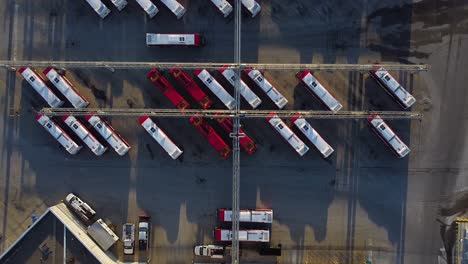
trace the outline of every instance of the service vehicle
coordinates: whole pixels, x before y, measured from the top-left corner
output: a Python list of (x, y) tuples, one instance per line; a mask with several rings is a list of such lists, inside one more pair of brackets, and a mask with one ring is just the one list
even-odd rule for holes
[[(242, 242), (270, 242), (270, 231), (268, 230), (239, 230), (239, 241)], [(232, 231), (227, 229), (221, 229), (217, 228), (216, 230), (215, 228), (215, 240), (219, 242), (230, 242), (232, 239)]]
[(258, 5), (258, 2), (254, 0), (243, 0), (241, 1), (244, 6), (249, 12), (251, 14), (252, 18), (256, 16), (261, 10), (261, 7), (259, 3)]
[(224, 258), (224, 248), (223, 246), (213, 245), (200, 245), (194, 247), (194, 253), (196, 256), (200, 256), (209, 257), (215, 259)]
[(110, 12), (110, 9), (104, 4), (103, 4), (101, 0), (86, 0), (88, 3), (94, 10), (102, 19), (106, 17)]
[(191, 34), (168, 34), (146, 33), (146, 42), (147, 46), (176, 46), (199, 47), (204, 45), (204, 39), (199, 33)]
[(211, 107), (213, 104), (213, 102), (198, 85), (186, 72), (181, 69), (170, 69), (170, 71), (173, 76), (184, 88), (192, 97), (203, 109), (207, 109)]
[[(256, 209), (254, 210), (239, 210), (239, 222), (261, 223), (265, 223), (270, 224), (273, 222), (273, 210), (271, 209)], [(218, 213), (219, 221), (222, 222), (232, 222), (232, 219), (233, 213), (231, 209), (218, 209)]]
[(297, 112), (291, 120), (291, 123), (295, 124), (296, 126), (308, 139), (317, 149), (322, 155), (325, 158), (329, 157), (334, 151), (334, 150), (321, 136), (310, 124), (307, 120), (306, 120), (298, 113)]
[(379, 115), (373, 115), (368, 118), (369, 123), (374, 132), (386, 143), (399, 158), (402, 158), (406, 156), (410, 153), (410, 148), (404, 143), (402, 141), (394, 132), (384, 121)]
[(416, 101), (416, 99), (401, 85), (399, 83), (384, 67), (379, 66), (374, 69), (370, 71), (371, 75), (404, 109), (406, 109), (412, 106)]
[(74, 131), (77, 136), (88, 146), (95, 155), (100, 156), (107, 150), (107, 147), (106, 147), (99, 142), (94, 136), (78, 119), (73, 116), (69, 115), (71, 116), (63, 116), (62, 119), (67, 126), (71, 128), (70, 129)]
[(123, 250), (125, 255), (132, 255), (134, 254), (135, 240), (135, 224), (131, 223), (127, 223), (123, 225), (122, 237), (123, 245)]
[(146, 76), (153, 84), (155, 86), (169, 99), (174, 106), (181, 110), (190, 108), (190, 105), (165, 78), (161, 75), (159, 71), (155, 69), (151, 69), (147, 76)]
[(139, 215), (138, 232), (139, 246), (139, 250), (148, 250), (149, 245), (150, 227), (150, 217), (145, 215), (141, 215), (140, 217)]
[(86, 203), (82, 201), (79, 197), (72, 193), (69, 193), (66, 197), (65, 202), (66, 200), (66, 204), (85, 224), (89, 224), (93, 220), (96, 215), (96, 213), (94, 209)]
[(179, 19), (185, 14), (186, 10), (180, 3), (175, 0), (160, 0), (177, 18), (178, 19)]
[(43, 73), (67, 99), (75, 108), (85, 108), (89, 105), (89, 101), (85, 98), (79, 94), (79, 93), (73, 86), (69, 80), (64, 76), (60, 74), (55, 68), (49, 67), (44, 70)]
[(92, 224), (93, 225), (88, 226), (87, 231), (88, 234), (105, 252), (119, 240), (119, 238), (114, 232), (102, 219), (99, 219)]
[(139, 121), (140, 125), (152, 136), (155, 141), (159, 143), (161, 147), (165, 150), (172, 159), (176, 159), (184, 152), (178, 148), (173, 142), (156, 124), (149, 116), (144, 116), (139, 119)]
[(240, 93), (253, 109), (255, 109), (260, 105), (262, 101), (261, 100), (247, 85), (244, 81), (237, 76), (233, 69), (230, 69), (225, 66), (219, 70), (221, 73), (232, 86), (235, 87), (237, 78), (238, 79), (240, 79)]
[(23, 67), (18, 70), (18, 71), (24, 78), (34, 89), (38, 93), (40, 94), (43, 99), (47, 102), (50, 107), (54, 108), (58, 108), (62, 106), (64, 102), (58, 98), (55, 94), (45, 83), (41, 76), (32, 69)]
[(112, 4), (120, 11), (124, 9), (127, 5), (128, 4), (126, 0), (111, 0)]
[(309, 147), (290, 129), (279, 117), (276, 113), (272, 112), (267, 118), (267, 120), (274, 129), (289, 143), (291, 147), (293, 147), (300, 156), (303, 156), (309, 149)]
[[(257, 146), (253, 140), (246, 134), (242, 128), (239, 128), (239, 133), (243, 135), (243, 136), (239, 138), (239, 143), (240, 145), (244, 150), (247, 154), (252, 155), (257, 150)], [(233, 133), (233, 123), (231, 119), (230, 118), (226, 118), (216, 117), (215, 119), (225, 131), (229, 134)]]
[(275, 104), (279, 109), (282, 109), (288, 102), (288, 100), (269, 82), (263, 75), (259, 70), (254, 69), (250, 68), (252, 69), (247, 69), (243, 71), (260, 87)]
[(190, 121), (194, 126), (208, 141), (213, 148), (220, 154), (222, 158), (227, 159), (232, 152), (231, 148), (225, 142), (211, 126), (202, 118), (198, 116), (194, 116), (190, 118)]
[(151, 2), (151, 0), (136, 0), (137, 2), (141, 7), (147, 13), (150, 18), (153, 18), (159, 11), (159, 10), (154, 3)]
[(224, 88), (219, 82), (214, 79), (212, 75), (205, 69), (198, 69), (194, 71), (195, 75), (208, 87), (211, 92), (213, 92), (228, 109), (232, 110), (235, 108), (236, 104), (235, 100)]
[(339, 111), (343, 106), (333, 96), (315, 77), (310, 71), (306, 70), (307, 71), (300, 72), (297, 76), (307, 88), (311, 91), (313, 95), (323, 103), (328, 108), (335, 113)]
[(113, 129), (111, 125), (106, 122), (98, 116), (94, 115), (89, 115), (84, 118), (91, 124), (91, 125), (108, 143), (117, 153), (118, 155), (122, 156), (126, 154), (131, 148), (129, 144)]
[(77, 154), (82, 147), (77, 144), (57, 123), (47, 116), (39, 114), (38, 113), (35, 117), (36, 121), (43, 127), (59, 142), (62, 147), (64, 147), (67, 152), (73, 155)]
[(233, 10), (233, 8), (231, 4), (226, 0), (211, 0), (211, 1), (218, 9), (224, 16), (225, 18), (229, 16)]

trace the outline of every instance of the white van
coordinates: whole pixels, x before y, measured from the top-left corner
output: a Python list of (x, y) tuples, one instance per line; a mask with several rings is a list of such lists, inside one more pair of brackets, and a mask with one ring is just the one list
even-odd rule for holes
[(159, 12), (159, 9), (149, 0), (136, 0), (137, 2), (144, 10), (148, 15), (151, 19), (152, 18)]
[(106, 17), (110, 12), (110, 9), (99, 0), (86, 0), (88, 3), (102, 19)]

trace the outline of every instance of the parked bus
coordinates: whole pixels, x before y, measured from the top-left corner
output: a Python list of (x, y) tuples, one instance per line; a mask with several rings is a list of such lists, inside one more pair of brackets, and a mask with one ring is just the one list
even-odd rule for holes
[[(270, 231), (268, 230), (239, 230), (239, 232), (238, 237), (240, 242), (270, 242)], [(216, 230), (215, 228), (215, 240), (219, 242), (228, 242), (232, 241), (232, 231), (227, 229), (221, 229), (217, 228)]]
[(300, 156), (303, 156), (309, 149), (309, 148), (291, 129), (280, 119), (276, 113), (272, 112), (273, 113), (270, 113), (267, 119), (271, 126), (289, 143), (291, 147), (293, 147)]
[(226, 0), (211, 0), (211, 1), (218, 9), (224, 16), (225, 18), (228, 17), (233, 10), (233, 8), (231, 4)]
[(261, 10), (261, 6), (254, 0), (242, 0), (242, 3), (247, 10), (248, 10), (252, 17), (252, 18), (256, 16)]
[(175, 0), (161, 0), (162, 3), (167, 6), (170, 11), (179, 19), (185, 14), (186, 10), (180, 3)]
[(383, 120), (379, 115), (372, 115), (368, 120), (373, 130), (392, 150), (400, 159), (406, 156), (410, 153), (409, 147), (404, 143), (401, 140), (387, 124)]
[(110, 12), (110, 9), (99, 0), (86, 0), (88, 3), (94, 10), (102, 19), (106, 17)]
[(148, 15), (150, 18), (150, 19), (154, 17), (159, 11), (159, 10), (154, 3), (151, 2), (151, 0), (136, 0), (137, 2), (143, 9)]
[(128, 4), (126, 0), (111, 0), (111, 1), (116, 8), (120, 11), (124, 9), (127, 5)]
[(85, 117), (85, 118), (91, 125), (109, 144), (116, 151), (118, 155), (123, 156), (129, 151), (131, 147), (110, 125), (98, 116), (94, 115), (90, 115)]
[(79, 94), (79, 93), (73, 86), (66, 77), (59, 74), (58, 71), (51, 67), (49, 67), (43, 71), (44, 74), (67, 99), (75, 108), (85, 108), (89, 105), (89, 101), (85, 98)]
[[(245, 83), (241, 78), (240, 81), (240, 93), (253, 109), (255, 109), (260, 105), (262, 101), (261, 100)], [(239, 77), (233, 70), (226, 67), (224, 67), (218, 71), (222, 72), (221, 73), (232, 86), (235, 87), (236, 83), (236, 81)]]
[(176, 159), (184, 152), (178, 148), (173, 142), (156, 124), (149, 116), (144, 116), (139, 119), (139, 121), (140, 125), (152, 136), (155, 141), (159, 143), (159, 144), (168, 154), (171, 158), (175, 160)]
[(146, 44), (149, 46), (185, 46), (200, 47), (204, 41), (200, 34), (197, 33), (193, 34), (166, 34), (146, 33)]
[[(239, 222), (261, 223), (265, 223), (270, 224), (273, 222), (273, 210), (271, 209), (256, 209), (254, 210), (239, 210)], [(219, 221), (222, 222), (232, 222), (233, 213), (232, 210), (228, 209), (218, 209), (218, 213)]]
[(253, 69), (248, 69), (244, 71), (259, 87), (260, 87), (275, 104), (279, 109), (282, 109), (288, 102), (288, 100), (269, 82), (262, 74), (259, 70)]
[(64, 102), (58, 98), (55, 94), (45, 83), (41, 76), (32, 69), (30, 68), (20, 68), (18, 71), (24, 78), (34, 89), (37, 93), (39, 93), (43, 99), (47, 102), (50, 107), (54, 108), (58, 108), (62, 106)]
[(91, 150), (95, 155), (100, 156), (107, 150), (107, 147), (106, 147), (100, 143), (88, 129), (77, 119), (73, 116), (63, 116), (62, 119), (66, 125), (72, 129), (75, 133)]
[(316, 79), (310, 71), (306, 70), (298, 74), (298, 77), (303, 83), (312, 93), (319, 100), (332, 111), (335, 113), (339, 111), (343, 106), (335, 99), (331, 93), (327, 91), (323, 85)]
[(208, 109), (212, 106), (213, 102), (198, 85), (187, 73), (180, 69), (171, 69), (170, 71), (173, 76), (185, 89), (192, 97), (194, 100), (198, 102), (200, 106), (204, 109)]
[(155, 86), (169, 99), (174, 106), (181, 110), (190, 108), (190, 105), (177, 91), (156, 69), (151, 69), (147, 76), (146, 76), (153, 84)]
[[(239, 138), (239, 143), (240, 145), (244, 150), (247, 154), (252, 155), (257, 150), (257, 146), (253, 140), (240, 128), (239, 133), (244, 135), (243, 136)], [(229, 118), (221, 118), (217, 117), (215, 119), (228, 134), (231, 134), (233, 131), (233, 124), (231, 119)]]
[(212, 147), (220, 154), (222, 158), (227, 159), (232, 152), (231, 148), (224, 141), (210, 125), (202, 118), (198, 116), (190, 117), (190, 121), (209, 142)]
[(396, 80), (385, 68), (378, 66), (370, 72), (371, 74), (378, 83), (385, 88), (386, 91), (405, 109), (411, 107), (417, 100), (403, 87)]
[(296, 125), (296, 126), (309, 140), (317, 149), (322, 155), (325, 158), (329, 157), (334, 151), (334, 150), (320, 135), (310, 124), (307, 120), (306, 120), (298, 113), (296, 113), (294, 117), (291, 120), (292, 123)]
[(194, 71), (194, 73), (210, 90), (212, 92), (216, 95), (227, 108), (231, 110), (235, 108), (236, 104), (235, 99), (220, 85), (207, 70), (203, 69), (199, 69)]
[(67, 152), (73, 155), (77, 154), (82, 147), (83, 146), (80, 146), (55, 122), (47, 116), (39, 114), (38, 113), (35, 117), (38, 123), (46, 129), (60, 144), (60, 145), (64, 147)]

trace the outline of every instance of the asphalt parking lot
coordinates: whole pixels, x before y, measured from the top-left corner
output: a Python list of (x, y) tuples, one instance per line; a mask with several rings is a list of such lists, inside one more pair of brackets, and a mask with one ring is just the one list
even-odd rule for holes
[[(303, 157), (299, 157), (264, 120), (242, 120), (243, 128), (260, 146), (253, 156), (241, 155), (241, 208), (274, 208), (275, 220), (272, 226), (272, 245), (282, 244), (283, 254), (280, 258), (261, 259), (263, 262), (298, 263), (360, 263), (372, 253), (374, 263), (437, 263), (437, 251), (442, 245), (438, 219), (449, 215), (439, 215), (439, 209), (450, 205), (452, 193), (462, 192), (466, 185), (466, 118), (465, 101), (466, 35), (465, 4), (428, 0), (415, 3), (396, 1), (260, 1), (263, 11), (254, 19), (243, 16), (242, 39), (242, 60), (246, 62), (297, 63), (365, 63), (377, 61), (400, 63), (429, 63), (430, 72), (420, 74), (394, 73), (398, 80), (413, 93), (418, 101), (413, 110), (425, 114), (422, 120), (387, 121), (412, 150), (409, 158), (398, 160), (367, 127), (365, 120), (309, 120), (336, 151), (330, 159), (324, 160), (313, 148)], [(139, 125), (136, 118), (108, 118), (112, 125), (133, 147), (127, 156), (120, 157), (111, 150), (98, 159), (85, 147), (77, 156), (69, 156), (33, 119), (36, 110), (45, 104), (16, 72), (0, 69), (1, 110), (0, 128), (2, 211), (0, 222), (1, 248), (5, 250), (29, 224), (31, 212), (39, 213), (64, 198), (68, 192), (75, 192), (119, 228), (125, 221), (136, 222), (140, 213), (152, 215), (153, 230), (150, 257), (153, 263), (189, 263), (192, 259), (192, 247), (197, 244), (212, 242), (217, 208), (231, 206), (231, 160), (222, 160), (186, 119), (154, 119), (184, 152), (182, 159), (173, 162)], [(201, 1), (180, 1), (189, 10), (179, 22), (164, 8), (154, 20), (149, 20), (134, 1), (120, 14), (114, 7), (109, 17), (101, 21), (84, 1), (11, 1), (0, 3), (0, 12), (5, 14), (0, 31), (6, 38), (0, 38), (0, 60), (174, 61), (189, 62), (231, 62), (233, 57), (234, 22), (221, 16), (212, 5)], [(68, 69), (67, 75), (94, 107), (139, 108), (172, 108), (171, 104), (145, 77), (147, 70), (110, 70)], [(401, 108), (366, 74), (354, 72), (318, 72), (317, 76), (344, 106), (343, 110), (380, 110), (397, 111)], [(294, 72), (266, 72), (266, 76), (290, 100), (286, 109), (323, 109), (319, 102), (299, 84)], [(145, 32), (202, 32), (208, 44), (200, 49), (146, 48), (144, 41)], [(274, 105), (251, 83), (247, 82), (263, 101), (260, 109), (274, 109)], [(243, 254), (244, 261), (258, 261), (255, 255)], [(173, 79), (167, 77), (185, 97), (189, 98)], [(210, 98), (215, 97), (203, 86)]]

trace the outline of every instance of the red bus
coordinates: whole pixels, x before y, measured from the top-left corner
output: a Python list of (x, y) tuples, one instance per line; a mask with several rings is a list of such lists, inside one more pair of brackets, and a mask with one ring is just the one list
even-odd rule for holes
[(224, 159), (228, 158), (232, 151), (231, 149), (217, 133), (204, 119), (198, 116), (194, 116), (190, 118), (190, 121), (200, 132), (209, 142), (214, 149), (219, 152), (219, 153)]
[(170, 69), (170, 71), (173, 76), (185, 89), (200, 105), (203, 109), (207, 109), (211, 107), (213, 104), (213, 102), (203, 91), (194, 81), (187, 73), (180, 69)]
[(153, 69), (147, 74), (147, 78), (166, 96), (171, 102), (174, 106), (181, 110), (190, 108), (189, 104), (177, 91), (156, 69)]
[[(253, 140), (241, 129), (238, 131), (245, 136), (239, 138), (239, 143), (240, 145), (244, 150), (247, 154), (252, 155), (257, 150), (257, 146)], [(231, 119), (229, 118), (215, 118), (215, 119), (227, 133), (232, 133), (233, 131), (233, 124)]]

